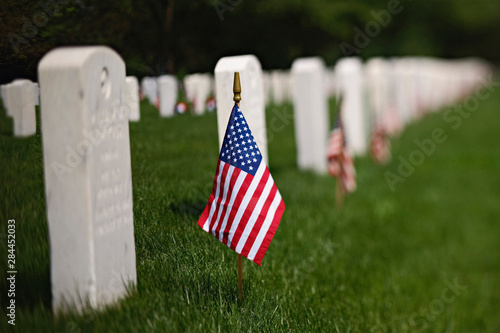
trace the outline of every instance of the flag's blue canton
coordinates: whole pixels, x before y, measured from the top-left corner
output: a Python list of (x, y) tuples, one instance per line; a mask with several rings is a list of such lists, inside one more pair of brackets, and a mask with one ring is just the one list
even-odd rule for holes
[(242, 113), (236, 103), (232, 110), (229, 122), (226, 131), (220, 154), (219, 159), (236, 167), (241, 169), (246, 172), (255, 175), (256, 172), (261, 162), (262, 158), (260, 151), (248, 125)]

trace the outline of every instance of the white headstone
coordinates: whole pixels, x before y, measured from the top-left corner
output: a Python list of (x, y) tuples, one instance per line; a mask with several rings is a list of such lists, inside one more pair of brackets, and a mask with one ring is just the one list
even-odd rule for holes
[(46, 199), (51, 251), (51, 280), (54, 312), (59, 312), (74, 308), (80, 311), (86, 305), (96, 308), (112, 303), (127, 293), (127, 285), (136, 283), (136, 270), (132, 202), (131, 164), (128, 121), (123, 99), (125, 86), (125, 64), (116, 52), (107, 47), (83, 47), (58, 48), (45, 55), (39, 64), (39, 79), (41, 90), (41, 111)]
[(321, 58), (314, 57), (312, 58), (300, 58), (295, 60), (292, 65), (292, 73), (294, 84), (293, 102), (294, 108), (296, 141), (297, 151), (297, 161), (299, 169), (307, 169), (322, 173), (327, 172), (327, 161), (326, 156), (329, 126), (328, 105), (327, 101), (328, 99), (325, 88), (326, 80), (326, 71), (324, 63)]
[(362, 61), (358, 58), (353, 57), (349, 58), (343, 58), (338, 61), (335, 67), (336, 75), (336, 85), (339, 91), (342, 95), (342, 118), (347, 145), (353, 155), (363, 155), (367, 152), (368, 143), (369, 123), (366, 118), (364, 103), (364, 86)]
[[(415, 118), (416, 114), (416, 96), (416, 82), (415, 73), (412, 62), (409, 58), (399, 58), (394, 60), (394, 68), (396, 75), (397, 83), (396, 87), (398, 96), (398, 109), (399, 109), (401, 118), (405, 124), (412, 122)], [(445, 81), (441, 86), (442, 87), (446, 85)], [(444, 95), (439, 92), (440, 97)]]
[(190, 102), (194, 103), (197, 80), (197, 74), (189, 74), (184, 77), (183, 82), (186, 97)]
[(197, 103), (195, 106), (195, 114), (204, 114), (206, 106), (206, 102), (212, 91), (212, 83), (211, 74), (199, 74), (198, 85), (195, 97)]
[(136, 122), (140, 120), (140, 109), (139, 92), (138, 79), (134, 76), (126, 76), (126, 85), (124, 90), (125, 94), (125, 103), (129, 121), (133, 121)]
[(261, 64), (255, 55), (243, 55), (239, 56), (225, 57), (220, 59), (215, 68), (217, 110), (219, 141), (219, 145), (222, 145), (224, 135), (231, 111), (234, 105), (233, 96), (233, 86), (234, 72), (240, 72), (241, 90), (242, 88), (240, 107), (250, 127), (260, 149), (265, 162), (269, 165), (268, 162), (267, 137), (265, 116), (264, 93)]
[(33, 83), (34, 97), (34, 101), (35, 105), (39, 105), (39, 86), (37, 82), (35, 82)]
[(200, 115), (205, 112), (205, 107), (206, 101), (210, 94), (212, 89), (211, 84), (211, 76), (208, 74), (202, 74), (198, 73), (196, 74), (187, 75), (184, 79), (184, 86), (186, 91), (186, 95), (188, 99), (192, 102), (194, 106), (194, 110), (195, 114)]
[(159, 107), (160, 111), (160, 115), (163, 117), (170, 117), (174, 115), (175, 107), (177, 101), (178, 93), (178, 87), (177, 78), (172, 75), (163, 75), (158, 78)]
[(371, 58), (366, 63), (365, 67), (366, 87), (368, 97), (369, 111), (372, 123), (379, 124), (385, 120), (385, 115), (389, 108), (389, 100), (390, 78), (387, 63), (383, 58)]
[(141, 88), (144, 95), (149, 101), (151, 105), (155, 104), (156, 101), (158, 97), (157, 79), (153, 77), (144, 77), (141, 81)]
[(26, 137), (36, 133), (36, 120), (35, 105), (33, 89), (33, 81), (23, 79), (21, 80), (16, 80), (8, 86), (8, 110), (14, 121), (14, 136), (19, 137)]
[(208, 97), (212, 91), (212, 78), (210, 74), (193, 74), (187, 75), (184, 79), (184, 86), (186, 90), (186, 97), (192, 102), (194, 106), (194, 110), (195, 114), (200, 115), (205, 112), (205, 105)]

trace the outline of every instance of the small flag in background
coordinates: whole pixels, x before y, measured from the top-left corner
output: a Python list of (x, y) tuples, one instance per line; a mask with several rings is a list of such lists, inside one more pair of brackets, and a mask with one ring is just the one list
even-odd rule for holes
[(155, 98), (154, 105), (158, 111), (160, 108), (160, 103), (159, 96), (158, 96)]
[(198, 222), (199, 227), (212, 234), (222, 242), (239, 254), (260, 265), (263, 257), (277, 229), (285, 208), (284, 202), (262, 157), (259, 149), (248, 125), (237, 104), (235, 104), (231, 114), (218, 160), (216, 173), (212, 190), (208, 203)]
[(346, 142), (342, 122), (338, 113), (335, 123), (334, 128), (330, 136), (327, 155), (328, 161), (328, 170), (331, 175), (341, 182), (343, 193), (352, 193), (356, 188), (356, 174), (353, 160), (346, 146)]
[(391, 147), (388, 135), (384, 129), (380, 124), (375, 126), (375, 128), (373, 131), (371, 139), (371, 147), (370, 152), (373, 160), (380, 164), (385, 164), (389, 162), (391, 158)]

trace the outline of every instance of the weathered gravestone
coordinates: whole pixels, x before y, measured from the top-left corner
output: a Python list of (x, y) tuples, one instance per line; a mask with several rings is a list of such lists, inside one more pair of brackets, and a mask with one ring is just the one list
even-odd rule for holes
[(292, 65), (292, 71), (294, 86), (293, 100), (294, 108), (295, 126), (297, 153), (297, 161), (299, 169), (307, 169), (322, 173), (327, 172), (327, 161), (326, 156), (329, 126), (329, 122), (327, 98), (325, 86), (326, 82), (326, 71), (324, 63), (322, 59), (314, 57), (315, 58), (304, 58), (296, 59)]
[(240, 107), (245, 116), (265, 161), (269, 165), (268, 161), (267, 138), (265, 116), (264, 94), (261, 64), (255, 55), (244, 55), (239, 56), (225, 57), (220, 59), (215, 68), (216, 91), (219, 144), (222, 145), (224, 135), (231, 111), (234, 105), (233, 96), (233, 86), (234, 72), (239, 72), (241, 82), (242, 96)]
[(126, 110), (128, 113), (128, 117), (129, 121), (133, 121), (136, 122), (140, 120), (140, 109), (139, 92), (138, 79), (134, 76), (126, 76), (126, 85), (124, 90), (125, 96), (125, 102)]
[(7, 86), (7, 104), (8, 114), (13, 117), (14, 123), (14, 137), (26, 137), (36, 133), (36, 124), (35, 101), (33, 90), (33, 82), (29, 80), (22, 79), (16, 80)]
[(170, 117), (174, 115), (175, 107), (177, 101), (178, 93), (178, 85), (177, 78), (172, 75), (162, 75), (157, 80), (158, 84), (159, 102), (160, 115), (163, 117)]
[(125, 86), (125, 64), (118, 54), (106, 46), (90, 47), (58, 48), (46, 54), (39, 64), (39, 79), (41, 90), (41, 110), (46, 198), (51, 252), (51, 280), (54, 311), (82, 310), (84, 306), (98, 307), (112, 303), (127, 293), (127, 286), (136, 283), (136, 270), (132, 202), (131, 166), (128, 121), (123, 99)]

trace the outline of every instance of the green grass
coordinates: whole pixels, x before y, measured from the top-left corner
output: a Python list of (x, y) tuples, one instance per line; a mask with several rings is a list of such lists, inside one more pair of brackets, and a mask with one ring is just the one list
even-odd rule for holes
[[(442, 113), (431, 114), (408, 127), (400, 138), (393, 140), (393, 161), (386, 167), (376, 166), (367, 158), (357, 159), (358, 191), (346, 199), (342, 212), (335, 209), (335, 182), (333, 178), (296, 170), (291, 105), (267, 108), (268, 125), (274, 117), (280, 129), (269, 133), (270, 169), (287, 207), (279, 228), (260, 267), (244, 260), (244, 302), (238, 302), (237, 279), (237, 255), (197, 226), (196, 222), (209, 196), (218, 153), (216, 115), (211, 113), (200, 117), (185, 115), (161, 120), (152, 106), (142, 103), (142, 121), (130, 124), (138, 284), (137, 290), (117, 306), (98, 312), (54, 317), (51, 312), (49, 247), (44, 198), (41, 134), (25, 139), (12, 138), (12, 122), (1, 109), (0, 137), (1, 277), (0, 288), (2, 304), (0, 332), (11, 330), (4, 313), (7, 301), (6, 268), (6, 245), (7, 219), (16, 219), (17, 313), (15, 329), (20, 332), (137, 332), (232, 331), (423, 332), (500, 332), (500, 177), (499, 114), (500, 93), (496, 92), (455, 131), (443, 119)], [(385, 180), (385, 171), (397, 172), (399, 154), (405, 158), (416, 148), (413, 140), (429, 138), (433, 128), (442, 127), (448, 138), (421, 166), (392, 192)], [(447, 284), (454, 281), (467, 287), (455, 295), (449, 292)]]

